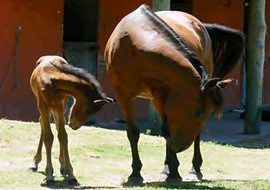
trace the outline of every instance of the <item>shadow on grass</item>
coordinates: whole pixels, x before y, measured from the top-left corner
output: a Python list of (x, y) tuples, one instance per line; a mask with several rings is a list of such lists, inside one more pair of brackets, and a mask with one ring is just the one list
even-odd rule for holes
[[(204, 180), (202, 181), (187, 181), (179, 183), (169, 183), (161, 181), (153, 182), (149, 182), (141, 184), (137, 186), (131, 186), (127, 184), (126, 183), (122, 184), (122, 188), (128, 188), (133, 187), (135, 190), (136, 188), (137, 187), (156, 188), (169, 189), (196, 189), (219, 190), (232, 190), (229, 188), (215, 186), (212, 184), (210, 183), (214, 182), (218, 182), (217, 181), (213, 181), (209, 180), (210, 181)], [(206, 183), (209, 182), (209, 185)], [(204, 184), (201, 183), (204, 182)]]
[(53, 184), (47, 185), (46, 183), (42, 183), (41, 186), (44, 187), (51, 189), (76, 189), (81, 190), (88, 189), (86, 190), (93, 189), (115, 189), (120, 187), (108, 186), (98, 186), (82, 185), (72, 185), (68, 184), (68, 181), (64, 179), (62, 180), (55, 180)]
[(239, 148), (257, 149), (265, 149), (270, 148), (270, 137), (264, 137), (266, 138), (262, 138), (250, 139), (242, 140), (234, 142), (225, 143), (221, 142), (217, 142), (217, 144), (228, 146), (231, 146)]
[(183, 182), (179, 184), (171, 184), (164, 182), (156, 182), (146, 183), (145, 185), (148, 187), (158, 188), (175, 189), (202, 189), (213, 190), (211, 189), (218, 190), (229, 190), (228, 188), (222, 187), (216, 187), (218, 186), (213, 187), (213, 185), (202, 184), (201, 182), (194, 182), (189, 181), (191, 182)]
[[(117, 189), (122, 188), (120, 189), (131, 188), (135, 188), (133, 189), (140, 188), (144, 188), (142, 187), (149, 188), (156, 188), (175, 189), (204, 189), (213, 190), (211, 189), (218, 190), (229, 190), (228, 188), (222, 187), (216, 187), (218, 186), (213, 187), (213, 185), (209, 185), (209, 186), (204, 184), (204, 185), (199, 182), (183, 182), (179, 184), (171, 184), (164, 182), (152, 182), (141, 184), (137, 186), (133, 185), (134, 186), (130, 186), (126, 184), (122, 184), (124, 185), (120, 187), (112, 186), (95, 186), (85, 185), (79, 186), (81, 185), (76, 186), (68, 185), (66, 180), (56, 180), (54, 184), (52, 185), (47, 186), (46, 184), (41, 184), (42, 187), (46, 187), (50, 189), (79, 189), (77, 190), (84, 189)], [(208, 182), (212, 182), (214, 181), (210, 181)]]

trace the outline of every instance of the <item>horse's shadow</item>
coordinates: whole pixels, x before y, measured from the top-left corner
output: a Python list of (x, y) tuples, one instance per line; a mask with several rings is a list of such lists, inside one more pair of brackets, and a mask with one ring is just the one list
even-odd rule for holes
[[(166, 189), (205, 189), (212, 190), (210, 189), (217, 190), (228, 190), (231, 188), (219, 187), (210, 187), (212, 186), (206, 184), (202, 184), (202, 182), (208, 182), (210, 183), (214, 181), (220, 181), (218, 180), (207, 180), (207, 179), (200, 181), (185, 181), (178, 183), (168, 183), (164, 181), (155, 181), (142, 183), (134, 184), (130, 184), (126, 182), (124, 182), (119, 186), (100, 186), (82, 185), (80, 184), (76, 185), (72, 185), (68, 184), (68, 180), (64, 178), (60, 180), (55, 180), (53, 184), (46, 184), (45, 182), (40, 184), (43, 188), (44, 187), (51, 189), (76, 189), (80, 190), (87, 189), (119, 189), (121, 186), (121, 189), (129, 188), (133, 188), (135, 189), (139, 187), (163, 188)], [(45, 175), (45, 172), (37, 172), (44, 175)]]
[(76, 189), (80, 190), (87, 189), (115, 189), (119, 187), (109, 186), (99, 186), (83, 185), (80, 184), (76, 185), (71, 185), (67, 183), (69, 182), (65, 179), (61, 179), (63, 180), (55, 180), (53, 184), (46, 184), (46, 182), (40, 184), (40, 186), (45, 187), (51, 189)]
[[(79, 184), (77, 185), (73, 185), (69, 184), (67, 179), (64, 178), (60, 180), (54, 180), (54, 182), (50, 184), (47, 184), (45, 180), (40, 185), (40, 186), (45, 187), (51, 189), (79, 189), (77, 190), (84, 189), (114, 189), (119, 187), (109, 186), (97, 186), (83, 185)], [(36, 172), (39, 173), (45, 176), (46, 176), (45, 172), (41, 171)]]
[(133, 188), (140, 187), (145, 187), (170, 189), (204, 189), (213, 190), (211, 189), (218, 190), (229, 190), (229, 188), (221, 187), (210, 187), (210, 186), (206, 184), (206, 185), (201, 184), (201, 182), (213, 182), (213, 180), (203, 180), (201, 181), (186, 181), (178, 183), (168, 183), (164, 181), (158, 181), (148, 182), (141, 184), (140, 184), (137, 186), (134, 185), (130, 186), (129, 184), (125, 183), (122, 184), (122, 188), (126, 188), (135, 187)]
[[(206, 180), (202, 180), (204, 181), (187, 181), (179, 183), (168, 183), (164, 181), (157, 181), (149, 182), (138, 185), (140, 187), (147, 187), (156, 188), (173, 189), (205, 189), (212, 190), (210, 189), (219, 190), (228, 190), (228, 188), (222, 187), (209, 187), (211, 186), (201, 184), (201, 182), (206, 182)], [(131, 186), (125, 183), (123, 183), (122, 186), (123, 188), (127, 187), (130, 188)], [(131, 187), (135, 187), (137, 186), (133, 186)], [(211, 182), (210, 180), (209, 182)]]
[(81, 185), (76, 185), (78, 186), (69, 185), (65, 179), (61, 180), (56, 180), (54, 184), (52, 185), (41, 184), (41, 186), (46, 187), (52, 189), (76, 189), (80, 190), (87, 189), (117, 189), (121, 188), (122, 189), (129, 188), (133, 188), (135, 189), (139, 187), (142, 188), (142, 187), (155, 188), (174, 189), (205, 189), (212, 190), (210, 189), (217, 190), (227, 190), (230, 188), (220, 187), (211, 187), (207, 185), (203, 185), (199, 182), (191, 182), (191, 181), (173, 184), (159, 181), (150, 182), (134, 185), (135, 184), (130, 185), (126, 183), (122, 183), (122, 185), (118, 186), (101, 186)]

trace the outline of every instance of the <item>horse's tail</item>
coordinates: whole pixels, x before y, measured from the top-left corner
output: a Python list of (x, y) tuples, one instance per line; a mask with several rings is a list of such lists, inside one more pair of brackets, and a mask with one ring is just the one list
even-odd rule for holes
[(245, 37), (243, 33), (237, 30), (232, 29), (221, 25), (215, 24), (204, 24), (210, 36), (212, 42), (213, 56), (213, 62), (214, 66), (213, 75), (212, 77), (216, 77), (221, 78), (225, 77), (235, 66), (238, 62), (241, 56), (243, 55), (245, 47)]

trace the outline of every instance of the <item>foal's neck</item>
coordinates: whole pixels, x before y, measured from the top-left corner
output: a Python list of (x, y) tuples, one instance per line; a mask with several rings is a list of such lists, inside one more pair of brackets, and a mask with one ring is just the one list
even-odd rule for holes
[(58, 79), (56, 78), (52, 80), (53, 82), (53, 86), (56, 90), (61, 91), (66, 94), (68, 94), (72, 96), (77, 100), (90, 99), (88, 98), (96, 99), (101, 97), (99, 96), (101, 96), (93, 86), (92, 84), (81, 79), (75, 76), (71, 75), (67, 75)]

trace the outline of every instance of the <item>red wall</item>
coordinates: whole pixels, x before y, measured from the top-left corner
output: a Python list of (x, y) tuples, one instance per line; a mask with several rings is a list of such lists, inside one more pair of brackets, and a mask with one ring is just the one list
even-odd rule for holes
[[(0, 91), (0, 118), (16, 119), (23, 120), (38, 120), (38, 114), (35, 99), (30, 89), (29, 82), (30, 76), (35, 66), (35, 62), (41, 55), (50, 54), (62, 54), (62, 30), (63, 8), (63, 0), (37, 0), (33, 1), (25, 0), (1, 0), (0, 5), (0, 84), (1, 89), (8, 72), (9, 68), (13, 63), (14, 55), (14, 49), (16, 36), (17, 26), (21, 26), (21, 41), (19, 47), (16, 71), (12, 71), (9, 77), (5, 87), (1, 93)], [(14, 89), (14, 76), (16, 73), (18, 88)]]
[[(30, 75), (35, 67), (36, 60), (41, 56), (47, 54), (62, 54), (63, 33), (62, 30), (64, 0), (37, 0), (33, 1), (25, 0), (0, 0), (0, 90), (3, 89), (0, 93), (0, 118), (6, 117), (10, 119), (29, 120), (38, 120), (38, 112), (36, 106), (36, 101), (30, 89), (29, 82)], [(152, 0), (114, 0), (113, 4), (111, 0), (99, 0), (98, 42), (100, 48), (98, 53), (99, 61), (98, 65), (99, 79), (104, 90), (108, 95), (114, 97), (113, 89), (106, 74), (102, 74), (104, 71), (104, 63), (102, 62), (105, 45), (111, 33), (117, 24), (124, 16), (144, 3), (151, 6)], [(193, 14), (204, 22), (217, 23), (241, 30), (243, 26), (244, 11), (243, 0), (236, 0), (230, 1), (224, 0), (220, 1), (214, 0), (193, 0)], [(236, 79), (234, 83), (224, 90), (225, 100), (225, 107), (232, 106), (239, 106), (241, 93), (240, 88), (241, 78), (239, 64), (228, 77), (232, 77)], [(270, 40), (268, 34), (266, 37), (266, 57), (264, 81), (264, 93), (263, 100), (264, 104), (269, 104), (270, 100), (270, 88), (269, 84), (270, 76), (270, 68), (269, 64), (270, 50)], [(117, 117), (122, 117), (120, 109), (116, 104), (104, 107), (98, 115), (102, 121), (110, 121)], [(22, 27), (17, 64), (17, 69), (7, 77), (9, 69), (13, 62), (17, 25)], [(142, 119), (146, 119), (148, 112), (148, 101), (144, 100), (137, 100), (136, 108), (138, 112), (137, 118)], [(18, 88), (13, 89), (15, 73), (17, 78)], [(265, 14), (267, 25), (270, 25), (270, 14)], [(266, 12), (270, 11), (270, 2), (266, 3)], [(6, 78), (8, 78), (5, 88), (2, 87)]]

